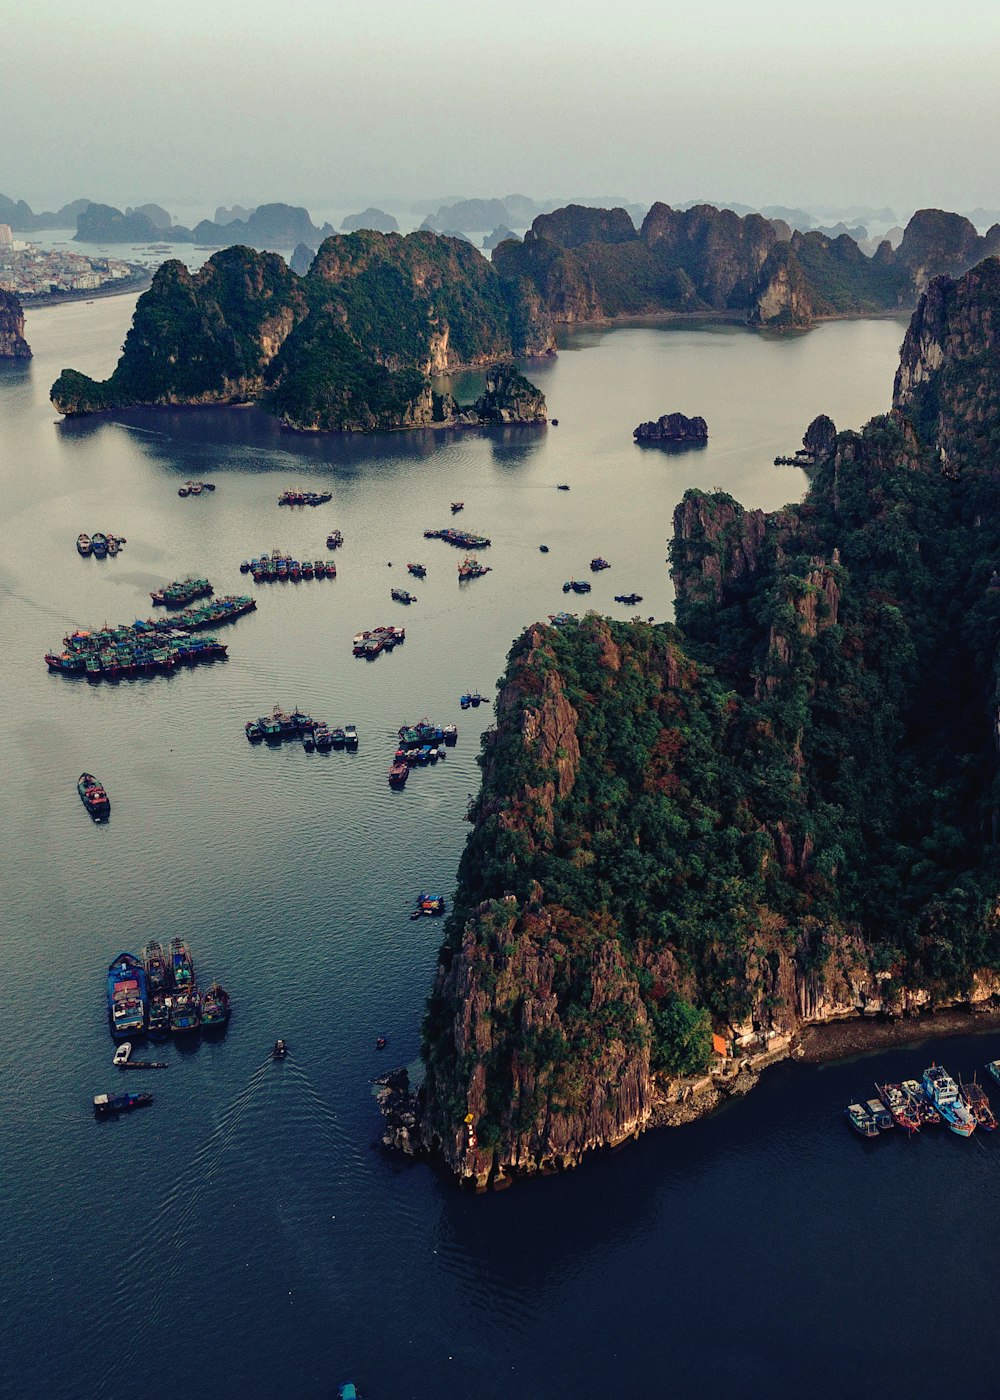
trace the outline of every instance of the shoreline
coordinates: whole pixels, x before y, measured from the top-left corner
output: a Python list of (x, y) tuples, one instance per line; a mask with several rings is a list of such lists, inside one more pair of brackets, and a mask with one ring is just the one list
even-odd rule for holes
[(40, 297), (24, 297), (20, 298), (23, 309), (26, 313), (68, 303), (89, 302), (94, 300), (133, 294), (140, 294), (151, 286), (152, 276), (135, 279), (130, 279), (126, 285), (109, 284), (104, 287), (67, 292), (47, 294)]
[(932, 1013), (892, 1020), (858, 1018), (807, 1026), (799, 1034), (789, 1057), (803, 1064), (816, 1065), (875, 1053), (901, 1045), (917, 1043), (933, 1038), (945, 1038), (1000, 1031), (1000, 1009), (976, 1010), (969, 1007), (951, 1007)]

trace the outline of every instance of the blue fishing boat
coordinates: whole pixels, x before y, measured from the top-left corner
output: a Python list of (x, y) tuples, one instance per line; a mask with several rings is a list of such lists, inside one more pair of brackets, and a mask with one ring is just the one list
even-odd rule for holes
[(924, 1071), (923, 1082), (925, 1093), (951, 1131), (965, 1137), (971, 1136), (976, 1126), (976, 1119), (960, 1095), (958, 1086), (942, 1066), (933, 1065)]
[(151, 1093), (141, 1091), (116, 1094), (101, 1094), (94, 1097), (93, 1104), (95, 1114), (98, 1118), (115, 1116), (120, 1113), (130, 1111), (135, 1108), (153, 1103), (153, 1097)]
[(117, 1039), (124, 1039), (133, 1034), (140, 1034), (145, 1030), (147, 1006), (147, 984), (145, 971), (139, 958), (129, 952), (121, 952), (109, 967), (107, 977), (107, 1001), (109, 1022), (112, 1034)]

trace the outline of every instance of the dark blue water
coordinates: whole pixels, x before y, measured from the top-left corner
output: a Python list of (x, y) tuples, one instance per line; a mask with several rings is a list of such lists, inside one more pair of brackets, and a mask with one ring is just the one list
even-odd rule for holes
[[(598, 1397), (612, 1394), (786, 1396), (996, 1394), (985, 1351), (996, 1290), (998, 1142), (941, 1134), (863, 1144), (842, 1126), (841, 1107), (879, 1077), (918, 1073), (935, 1054), (963, 1073), (1000, 1053), (993, 1038), (960, 1040), (819, 1070), (786, 1065), (718, 1117), (593, 1160), (577, 1173), (477, 1199), (372, 1147), (380, 1128), (368, 1081), (389, 1063), (414, 1062), (440, 927), (406, 917), (417, 888), (452, 884), (487, 711), (461, 713), (457, 696), (470, 685), (490, 694), (516, 632), (566, 604), (560, 585), (602, 552), (614, 567), (595, 579), (591, 605), (625, 617), (612, 595), (638, 590), (644, 615), (671, 616), (664, 552), (673, 508), (687, 485), (722, 486), (750, 505), (773, 507), (803, 490), (801, 474), (772, 466), (819, 410), (855, 426), (887, 403), (901, 327), (887, 322), (829, 325), (803, 338), (772, 342), (740, 331), (642, 328), (580, 338), (538, 373), (558, 429), (338, 440), (288, 436), (248, 410), (135, 415), (128, 423), (58, 424), (46, 390), (64, 364), (106, 374), (128, 325), (123, 299), (54, 308), (29, 316), (34, 363), (0, 370), (0, 456), (5, 508), (0, 593), (4, 837), (0, 857), (0, 1393), (87, 1400), (129, 1393), (160, 1400), (195, 1389), (218, 1397), (329, 1397), (350, 1376), (368, 1400)], [(273, 544), (315, 556), (332, 526), (344, 531), (337, 581), (256, 587), (259, 611), (224, 631), (231, 660), (171, 677), (97, 686), (47, 675), (40, 656), (72, 627), (148, 615), (150, 588), (190, 572), (208, 574), (220, 592), (245, 587), (238, 561)], [(115, 1077), (104, 1015), (103, 971), (115, 952), (179, 934), (189, 939), (202, 983), (217, 974), (233, 994), (234, 1018), (222, 1042), (165, 1046), (168, 1071)], [(361, 729), (357, 755), (250, 748), (242, 725), (277, 702)], [(397, 727), (425, 715), (461, 726), (458, 748), (393, 794), (385, 781)], [(671, 457), (633, 448), (634, 423), (674, 408), (706, 416), (713, 436), (706, 451)], [(451, 523), (448, 502), (466, 500), (460, 523), (493, 536), (489, 576), (459, 589), (456, 552), (421, 531)], [(153, 1089), (155, 1105), (117, 1123), (96, 1124), (87, 1108), (93, 1094), (123, 1085)], [(352, 634), (388, 619), (407, 625), (406, 646), (370, 665), (351, 657)], [(107, 828), (89, 823), (73, 786), (83, 767), (106, 781), (114, 808)], [(80, 560), (73, 540), (99, 528), (128, 537), (118, 560)], [(294, 484), (331, 489), (330, 506), (294, 512), (276, 507), (278, 491)], [(409, 559), (429, 566), (410, 610), (388, 600)], [(214, 479), (214, 496), (181, 501), (176, 486), (190, 475)], [(294, 1048), (282, 1065), (267, 1059), (276, 1034)]]

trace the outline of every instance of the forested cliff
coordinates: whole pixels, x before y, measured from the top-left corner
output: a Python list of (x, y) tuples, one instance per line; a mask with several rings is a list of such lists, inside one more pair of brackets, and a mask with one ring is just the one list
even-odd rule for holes
[[(77, 414), (137, 405), (259, 402), (289, 427), (305, 430), (423, 427), (441, 420), (448, 406), (431, 391), (430, 377), (461, 365), (495, 365), (516, 355), (548, 353), (554, 345), (547, 325), (537, 323), (530, 305), (502, 282), (490, 264), (467, 242), (430, 233), (384, 235), (368, 231), (326, 239), (305, 276), (296, 275), (279, 255), (236, 246), (214, 254), (196, 274), (175, 260), (163, 264), (139, 302), (118, 366), (110, 378), (100, 384), (73, 370), (64, 370), (51, 393), (59, 412)], [(544, 418), (544, 400), (534, 389), (529, 422)]]
[(541, 307), (559, 325), (666, 312), (712, 314), (727, 313), (758, 326), (803, 327), (822, 317), (855, 316), (911, 309), (933, 275), (961, 273), (988, 254), (1000, 252), (1000, 225), (981, 237), (967, 218), (935, 209), (914, 213), (898, 249), (884, 241), (873, 258), (867, 257), (849, 234), (833, 238), (819, 232), (793, 233), (756, 213), (743, 216), (705, 204), (681, 211), (656, 202), (637, 230), (625, 210), (597, 210), (575, 205), (537, 217), (522, 242), (506, 241), (493, 250), (493, 262), (508, 283), (533, 287)]
[(724, 493), (689, 491), (675, 511), (671, 561), (677, 625), (622, 624), (592, 615), (563, 627), (533, 626), (514, 644), (481, 760), (484, 773), (425, 1023), (426, 1084), (394, 1141), (439, 1152), (453, 1173), (482, 1187), (514, 1174), (574, 1165), (588, 1149), (619, 1142), (649, 1125), (665, 1082), (709, 1064), (713, 1032), (727, 1042), (787, 1034), (812, 1021), (988, 998), (1000, 988), (997, 837), (1000, 830), (1000, 571), (1000, 262), (991, 258), (957, 281), (938, 278), (922, 298), (903, 348), (893, 410), (858, 432), (841, 432), (821, 459), (805, 501), (770, 514), (746, 510)]

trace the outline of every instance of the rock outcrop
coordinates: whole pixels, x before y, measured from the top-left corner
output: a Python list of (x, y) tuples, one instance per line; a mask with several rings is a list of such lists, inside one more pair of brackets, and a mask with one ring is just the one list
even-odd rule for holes
[[(502, 283), (489, 263), (469, 243), (422, 232), (405, 238), (368, 231), (327, 238), (301, 278), (278, 255), (236, 246), (213, 255), (196, 274), (177, 262), (164, 263), (140, 301), (118, 365), (109, 380), (99, 384), (71, 370), (63, 371), (51, 394), (61, 413), (78, 414), (137, 405), (259, 402), (288, 427), (305, 431), (363, 431), (423, 427), (452, 418), (452, 408), (431, 392), (430, 377), (463, 366), (505, 366), (514, 354), (546, 353), (553, 348), (551, 328), (534, 317), (531, 299)], [(512, 368), (495, 377), (480, 405), (456, 414), (455, 422), (544, 420), (544, 399)]]
[(192, 231), (184, 226), (168, 224), (165, 228), (139, 209), (127, 214), (112, 206), (89, 202), (77, 217), (75, 241), (103, 244), (139, 243), (148, 242), (158, 243), (165, 239), (174, 242), (195, 242)]
[[(655, 1124), (682, 1122), (752, 1085), (760, 1067), (787, 1053), (803, 1027), (848, 1017), (900, 1017), (955, 1004), (982, 1006), (1000, 998), (1000, 508), (1000, 437), (982, 431), (997, 383), (1000, 265), (988, 261), (963, 277), (932, 282), (904, 345), (897, 410), (840, 436), (822, 417), (809, 428), (818, 463), (805, 501), (769, 514), (745, 510), (726, 494), (689, 491), (675, 513), (671, 559), (677, 626), (614, 622), (595, 616), (530, 628), (514, 645), (481, 758), (483, 777), (424, 1025), (425, 1083), (416, 1095), (399, 1075), (384, 1086), (389, 1144), (438, 1155), (459, 1180), (478, 1188), (578, 1164), (590, 1150), (617, 1144)], [(968, 440), (976, 441), (978, 471), (950, 470)], [(749, 1059), (749, 1072), (728, 1073), (729, 1054)], [(952, 443), (943, 471), (938, 430)]]
[(252, 248), (272, 250), (294, 248), (301, 242), (314, 247), (334, 232), (331, 225), (315, 226), (306, 208), (279, 203), (270, 203), (259, 206), (250, 212), (245, 219), (234, 219), (223, 225), (205, 220), (196, 225), (192, 235), (197, 244), (212, 247), (223, 247), (231, 245), (244, 245)]
[(930, 282), (917, 307), (904, 340), (894, 388), (893, 405), (912, 419), (923, 439), (935, 442), (950, 471), (995, 463), (1000, 431), (1000, 258), (990, 257), (960, 278), (939, 277)]
[(837, 439), (836, 427), (832, 419), (826, 414), (819, 414), (808, 426), (803, 437), (803, 449), (815, 458), (824, 458), (834, 451)]
[(641, 443), (678, 444), (705, 444), (708, 438), (708, 427), (705, 419), (699, 416), (687, 417), (683, 414), (676, 412), (662, 416), (658, 419), (639, 424), (633, 431), (634, 440)]
[(19, 298), (12, 292), (0, 288), (0, 359), (30, 359), (32, 352), (24, 336), (24, 314)]

